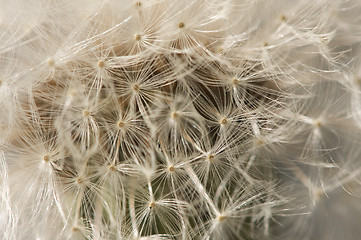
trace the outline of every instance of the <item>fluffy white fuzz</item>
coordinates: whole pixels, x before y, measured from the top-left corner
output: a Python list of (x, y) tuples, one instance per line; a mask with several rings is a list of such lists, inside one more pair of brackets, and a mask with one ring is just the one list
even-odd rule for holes
[(358, 0), (181, 0), (57, 0), (0, 0), (0, 238), (9, 240), (32, 239), (40, 240), (55, 239), (125, 239), (202, 239), (206, 240), (265, 239), (358, 239), (361, 230), (356, 225), (361, 215), (361, 165), (360, 160), (361, 120), (361, 6)]

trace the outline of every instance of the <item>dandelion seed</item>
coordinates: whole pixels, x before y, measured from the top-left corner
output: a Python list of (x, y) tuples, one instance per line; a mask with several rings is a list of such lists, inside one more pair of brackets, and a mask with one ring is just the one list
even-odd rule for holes
[(313, 125), (317, 128), (319, 128), (323, 125), (321, 120), (319, 119), (315, 119), (313, 123)]
[(141, 40), (141, 35), (139, 34), (137, 34), (134, 36), (134, 40), (139, 41)]
[(142, 2), (136, 2), (135, 4), (136, 8), (140, 8), (142, 6)]
[(233, 78), (231, 82), (232, 82), (232, 85), (238, 85), (239, 83), (239, 79), (237, 78)]
[(207, 159), (209, 162), (213, 162), (215, 160), (215, 156), (213, 154), (209, 154), (207, 155)]
[(54, 60), (50, 58), (50, 59), (47, 60), (47, 64), (51, 67), (54, 67), (55, 65), (55, 61)]
[(115, 166), (116, 165), (110, 164), (112, 165), (108, 165), (110, 166), (108, 167), (110, 171), (112, 171), (113, 172), (117, 170)]
[(89, 117), (91, 114), (89, 110), (84, 110), (83, 113), (84, 118), (85, 117)]
[(222, 125), (226, 125), (228, 122), (229, 121), (225, 118), (222, 118), (220, 121), (221, 126)]
[(219, 215), (218, 217), (217, 215), (217, 220), (218, 222), (222, 222), (226, 220), (227, 216), (223, 215)]
[(180, 114), (180, 113), (176, 111), (171, 113), (171, 117), (173, 120), (177, 120), (179, 118)]
[(173, 166), (169, 166), (168, 169), (169, 172), (171, 173), (175, 171), (175, 167)]
[(50, 156), (48, 155), (44, 155), (43, 158), (44, 162), (49, 162), (50, 160)]
[(98, 67), (100, 68), (104, 68), (105, 66), (105, 62), (103, 61), (98, 61)]
[(136, 93), (138, 93), (140, 89), (140, 86), (138, 84), (134, 84), (133, 87), (133, 91)]
[(123, 128), (125, 125), (125, 123), (123, 121), (119, 121), (117, 125), (119, 128)]
[(282, 22), (286, 22), (288, 20), (286, 16), (284, 15), (282, 15), (281, 14), (280, 19)]
[(149, 208), (151, 209), (155, 207), (156, 205), (156, 203), (155, 202), (151, 202), (150, 204), (149, 202)]

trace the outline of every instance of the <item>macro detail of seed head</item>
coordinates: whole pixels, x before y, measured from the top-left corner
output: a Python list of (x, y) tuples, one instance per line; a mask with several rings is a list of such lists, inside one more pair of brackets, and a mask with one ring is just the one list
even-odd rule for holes
[(361, 229), (358, 225), (361, 218), (361, 148), (361, 77), (361, 3), (357, 0), (224, 0), (141, 0), (60, 0), (56, 1), (40, 0), (0, 1), (0, 239), (12, 240), (35, 239), (39, 240), (148, 239), (215, 240), (272, 239), (359, 239)]

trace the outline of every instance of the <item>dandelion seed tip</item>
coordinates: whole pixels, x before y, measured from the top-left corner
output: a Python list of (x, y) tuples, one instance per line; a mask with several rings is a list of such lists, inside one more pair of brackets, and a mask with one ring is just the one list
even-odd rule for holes
[(156, 203), (153, 201), (149, 203), (149, 208), (151, 209), (155, 207)]
[[(354, 81), (357, 86), (361, 86), (361, 77), (356, 75), (355, 74)], [(0, 81), (0, 86), (1, 84), (1, 79)]]
[(322, 125), (322, 123), (320, 119), (315, 119), (313, 123), (313, 125), (317, 128), (321, 127)]
[(263, 45), (265, 47), (269, 46), (269, 43), (268, 42), (264, 42)]
[(224, 222), (222, 221), (226, 220), (227, 216), (220, 214), (222, 215), (217, 216), (217, 221), (220, 222)]
[(98, 62), (98, 67), (100, 68), (104, 68), (105, 66), (105, 62), (101, 60), (99, 61)]
[(322, 43), (325, 44), (326, 44), (330, 41), (329, 40), (327, 36), (321, 36), (320, 38)]
[(216, 49), (217, 54), (218, 53), (221, 53), (224, 49), (224, 47), (220, 46), (219, 45)]
[(185, 27), (185, 24), (182, 22), (181, 21), (178, 25), (178, 26), (180, 29)]
[(175, 171), (175, 167), (173, 166), (169, 166), (168, 169), (169, 172), (174, 172)]
[(171, 118), (174, 119), (174, 120), (179, 118), (179, 113), (177, 111), (173, 111), (171, 114)]
[(280, 19), (282, 22), (286, 22), (287, 21), (287, 17), (285, 15), (281, 15), (280, 18)]
[(71, 230), (73, 232), (77, 232), (81, 230), (77, 227), (77, 226), (73, 226)]
[(47, 63), (50, 67), (54, 67), (55, 65), (55, 61), (51, 58), (50, 57), (47, 61)]
[(232, 79), (232, 85), (238, 85), (239, 81), (239, 79), (235, 77)]
[(81, 177), (78, 177), (75, 179), (77, 184), (80, 185), (84, 184), (85, 180)]
[(123, 121), (119, 121), (117, 125), (119, 128), (123, 128), (125, 124), (124, 123)]
[(213, 162), (215, 157), (213, 154), (208, 154), (207, 159), (209, 162)]
[(141, 40), (141, 35), (139, 34), (137, 34), (134, 36), (134, 40), (139, 41)]
[(226, 125), (228, 122), (229, 121), (225, 118), (222, 118), (220, 121), (221, 126), (222, 125)]
[(113, 171), (113, 172), (117, 170), (114, 164), (110, 164), (112, 165), (109, 165), (108, 169), (111, 171)]
[(89, 117), (90, 115), (90, 111), (88, 110), (84, 110), (83, 113), (84, 118), (85, 117)]
[(1, 86), (3, 82), (2, 81), (0, 78), (0, 86)]
[(260, 138), (256, 138), (255, 143), (256, 146), (261, 146), (265, 143), (264, 140), (263, 140)]
[(135, 3), (135, 7), (138, 8), (140, 8), (142, 6), (142, 2), (139, 2), (139, 1)]
[(44, 163), (45, 162), (49, 162), (50, 160), (50, 156), (48, 155), (44, 155), (43, 158)]
[(70, 89), (69, 91), (69, 95), (73, 97), (77, 95), (77, 91), (74, 89)]
[(133, 87), (132, 87), (134, 92), (139, 92), (140, 88), (139, 84), (134, 84)]

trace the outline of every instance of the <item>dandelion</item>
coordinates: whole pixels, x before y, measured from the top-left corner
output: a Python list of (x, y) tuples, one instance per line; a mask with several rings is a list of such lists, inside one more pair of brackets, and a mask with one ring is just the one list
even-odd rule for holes
[(116, 239), (216, 239), (356, 239), (360, 232), (357, 223), (361, 215), (359, 200), (361, 175), (359, 142), (361, 113), (360, 108), (360, 4), (355, 0), (279, 1), (245, 0), (162, 0), (44, 1), (0, 0), (0, 149), (0, 238), (5, 239)]

